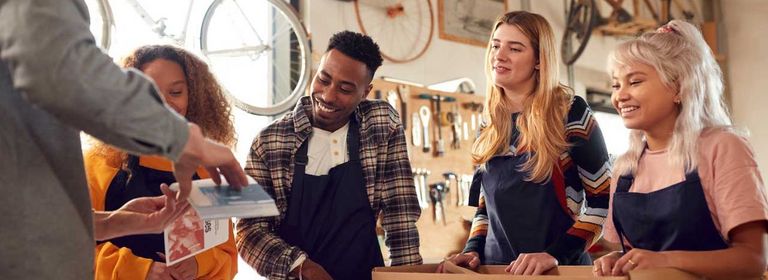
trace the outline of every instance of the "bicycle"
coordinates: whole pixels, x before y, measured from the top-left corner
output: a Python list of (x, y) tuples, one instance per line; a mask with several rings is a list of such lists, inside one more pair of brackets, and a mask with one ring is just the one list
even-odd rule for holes
[[(111, 4), (128, 4), (141, 19), (146, 27), (163, 42), (191, 48), (201, 54), (217, 77), (235, 106), (251, 114), (271, 116), (290, 110), (304, 93), (310, 77), (312, 59), (309, 36), (292, 6), (282, 0), (245, 1), (231, 0), (212, 0), (206, 8), (197, 33), (189, 26), (196, 0), (182, 1), (188, 4), (182, 19), (183, 26), (179, 32), (169, 32), (168, 17), (153, 18), (144, 6), (151, 4), (157, 5), (162, 2), (144, 2), (144, 5), (138, 0), (86, 0), (91, 16), (91, 29), (97, 41), (103, 49), (108, 50), (112, 47), (114, 30), (116, 26)], [(198, 36), (191, 41), (188, 36)], [(257, 77), (267, 77), (265, 82)]]
[[(566, 13), (566, 26), (561, 44), (561, 55), (564, 64), (571, 65), (578, 59), (583, 52), (593, 32), (598, 31), (604, 35), (625, 36), (636, 36), (659, 27), (674, 19), (684, 19), (690, 21), (702, 21), (693, 2), (689, 0), (685, 3), (680, 0), (658, 0), (658, 8), (649, 0), (643, 0), (645, 10), (640, 5), (640, 0), (633, 0), (633, 15), (623, 8), (623, 0), (605, 0), (612, 8), (611, 16), (603, 18), (595, 0), (570, 0)], [(647, 18), (640, 14), (644, 11), (650, 12), (651, 17)]]

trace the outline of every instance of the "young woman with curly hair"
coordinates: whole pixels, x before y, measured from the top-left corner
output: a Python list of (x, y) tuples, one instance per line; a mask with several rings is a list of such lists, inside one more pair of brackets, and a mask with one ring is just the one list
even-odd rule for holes
[[(222, 89), (205, 63), (187, 51), (177, 47), (162, 45), (149, 45), (137, 49), (124, 59), (123, 66), (136, 68), (154, 80), (167, 104), (188, 120), (199, 125), (205, 136), (232, 147), (236, 140), (230, 108)], [(100, 279), (193, 279), (232, 279), (237, 270), (237, 253), (232, 235), (231, 224), (227, 222), (230, 229), (230, 237), (227, 242), (172, 266), (166, 266), (164, 256), (157, 253), (164, 253), (163, 233), (122, 237), (99, 242), (97, 248), (95, 278)], [(161, 195), (161, 185), (175, 182), (172, 172), (172, 162), (159, 157), (130, 155), (98, 141), (86, 152), (85, 161), (92, 203), (95, 210), (112, 210), (120, 207), (132, 198)], [(194, 178), (204, 178), (209, 176), (203, 168), (199, 168)]]

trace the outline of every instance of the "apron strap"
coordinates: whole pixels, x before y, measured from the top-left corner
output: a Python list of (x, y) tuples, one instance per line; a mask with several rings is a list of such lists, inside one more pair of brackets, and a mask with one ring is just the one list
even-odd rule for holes
[[(628, 192), (629, 189), (633, 183), (634, 179), (633, 175), (624, 175), (619, 177), (619, 181), (617, 182), (617, 186), (616, 193), (624, 192)], [(624, 235), (624, 231), (621, 224), (619, 220), (615, 214), (615, 207), (613, 207), (614, 214), (613, 217), (613, 222), (619, 238), (622, 251), (625, 255), (628, 251), (627, 247), (625, 244)]]
[(295, 164), (293, 178), (295, 185), (303, 185), (303, 178), (305, 174), (306, 166), (308, 163), (308, 155), (307, 157), (308, 150), (308, 146), (309, 138), (307, 138), (300, 146), (295, 157)]
[(616, 193), (619, 193), (628, 192), (634, 181), (634, 177), (631, 175), (624, 175), (619, 177), (617, 184)]
[(358, 122), (354, 114), (350, 118), (347, 136), (347, 145), (349, 157), (349, 161), (360, 161), (359, 149), (360, 145), (360, 137), (359, 126)]
[(628, 252), (627, 246), (625, 245), (625, 241), (623, 236), (624, 232), (620, 222), (618, 218), (614, 215), (613, 218), (614, 225), (617, 232), (622, 250), (622, 253), (625, 254)]

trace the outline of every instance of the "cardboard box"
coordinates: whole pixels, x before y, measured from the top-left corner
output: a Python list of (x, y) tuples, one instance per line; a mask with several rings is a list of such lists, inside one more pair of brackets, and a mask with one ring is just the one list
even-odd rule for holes
[(438, 264), (425, 264), (425, 265), (391, 267), (380, 267), (374, 268), (372, 274), (373, 280), (467, 280), (471, 279), (490, 280), (545, 280), (562, 279), (585, 280), (601, 279), (602, 280), (655, 280), (659, 279), (670, 280), (685, 280), (702, 279), (695, 275), (675, 269), (665, 269), (643, 270), (631, 271), (629, 276), (615, 277), (594, 277), (591, 266), (560, 266), (549, 271), (545, 275), (535, 276), (514, 276), (507, 274), (504, 270), (506, 266), (502, 265), (496, 265), (480, 266), (477, 272), (453, 265), (449, 265), (445, 268), (451, 273), (435, 273)]

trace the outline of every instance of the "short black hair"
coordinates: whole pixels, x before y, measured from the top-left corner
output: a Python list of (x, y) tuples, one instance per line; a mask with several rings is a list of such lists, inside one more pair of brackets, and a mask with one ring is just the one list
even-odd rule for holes
[(345, 30), (334, 34), (330, 39), (326, 52), (335, 49), (348, 56), (365, 64), (369, 71), (369, 77), (372, 79), (376, 71), (382, 64), (383, 60), (379, 47), (369, 36), (354, 32)]

